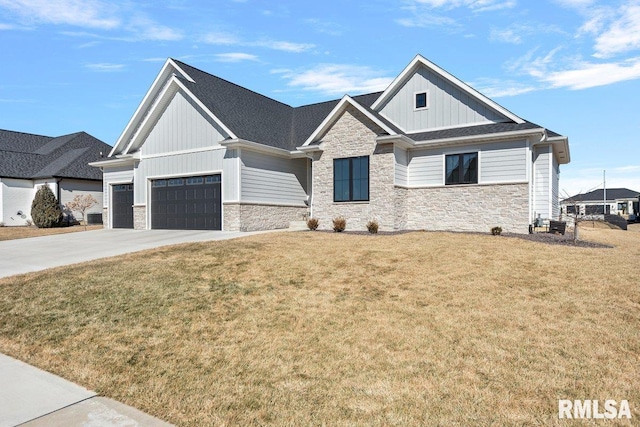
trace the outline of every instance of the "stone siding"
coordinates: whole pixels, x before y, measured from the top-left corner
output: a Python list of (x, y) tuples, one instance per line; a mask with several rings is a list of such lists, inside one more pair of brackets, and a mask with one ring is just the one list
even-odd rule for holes
[(529, 204), (528, 191), (528, 184), (516, 184), (466, 185), (429, 188), (419, 188), (407, 189), (407, 229), (444, 230), (488, 232), (493, 226), (500, 226), (504, 232), (528, 233), (529, 219), (528, 208)]
[(279, 229), (288, 228), (291, 221), (301, 221), (310, 209), (306, 207), (287, 206), (247, 203), (225, 203), (224, 206), (225, 231), (253, 231)]
[[(377, 220), (381, 230), (391, 230), (395, 228), (394, 154), (392, 144), (379, 145), (375, 142), (377, 135), (385, 133), (354, 107), (348, 107), (321, 140), (324, 150), (313, 163), (313, 216), (319, 220), (319, 229), (332, 229), (332, 219), (342, 215), (347, 221), (347, 230), (366, 230), (366, 223), (371, 220)], [(369, 165), (370, 177), (369, 184), (369, 202), (333, 202), (333, 160), (337, 158), (357, 157), (358, 156), (370, 156)]]
[(107, 228), (106, 229), (110, 228), (109, 213), (109, 212), (108, 208), (104, 207), (102, 212), (103, 224), (103, 228)]
[(146, 230), (146, 205), (134, 205), (133, 207), (134, 225), (134, 229), (139, 230)]

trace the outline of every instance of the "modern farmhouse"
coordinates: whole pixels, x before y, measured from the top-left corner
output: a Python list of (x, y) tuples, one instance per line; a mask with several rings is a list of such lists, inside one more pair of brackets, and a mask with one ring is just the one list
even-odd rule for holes
[(287, 228), (290, 222), (309, 216), (319, 219), (321, 228), (331, 228), (332, 219), (342, 215), (347, 221), (347, 230), (363, 230), (368, 220), (377, 220), (382, 230), (414, 229), (487, 231), (497, 225), (507, 231), (525, 233), (536, 217), (557, 219), (559, 166), (570, 161), (568, 138), (520, 118), (418, 54), (385, 91), (355, 96), (295, 108), (234, 84), (173, 59), (168, 59), (107, 158), (91, 164), (104, 171), (104, 220), (107, 227), (240, 230)]

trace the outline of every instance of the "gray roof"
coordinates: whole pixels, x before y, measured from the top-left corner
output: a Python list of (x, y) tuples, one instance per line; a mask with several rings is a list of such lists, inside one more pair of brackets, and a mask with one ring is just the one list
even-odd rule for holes
[[(297, 107), (293, 107), (210, 74), (177, 60), (173, 59), (196, 83), (180, 78), (184, 85), (239, 138), (287, 150), (294, 150), (306, 141), (339, 102), (339, 99)], [(541, 128), (536, 124), (528, 122), (520, 124), (513, 122), (507, 122), (415, 133), (405, 135), (416, 141), (422, 141), (489, 134)], [(398, 134), (406, 134), (370, 107), (383, 92), (376, 92), (352, 97), (359, 104), (377, 119)], [(554, 132), (548, 131), (548, 136), (561, 136)]]
[(100, 151), (105, 157), (112, 148), (103, 142), (84, 132), (75, 133), (58, 137), (49, 137), (5, 130), (0, 130), (0, 177), (27, 179), (68, 178), (94, 180), (102, 180), (102, 172), (97, 168), (89, 166), (89, 162), (97, 161), (101, 158)]
[[(631, 190), (626, 188), (606, 188), (606, 196), (607, 200), (628, 199), (636, 199), (640, 196), (640, 192)], [(563, 200), (563, 202), (589, 202), (593, 201), (600, 202), (604, 201), (604, 189), (598, 189), (582, 194), (578, 194)]]

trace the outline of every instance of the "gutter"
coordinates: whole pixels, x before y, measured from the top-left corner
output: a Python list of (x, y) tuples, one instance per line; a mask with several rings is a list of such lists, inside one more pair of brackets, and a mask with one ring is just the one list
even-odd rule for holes
[(290, 151), (285, 149), (269, 146), (259, 143), (238, 138), (231, 139), (227, 139), (220, 142), (220, 145), (229, 148), (240, 148), (277, 156), (291, 158), (302, 158), (306, 155), (299, 149)]

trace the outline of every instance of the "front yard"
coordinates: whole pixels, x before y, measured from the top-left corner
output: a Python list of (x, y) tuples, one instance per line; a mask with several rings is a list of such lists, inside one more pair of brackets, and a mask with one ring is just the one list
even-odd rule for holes
[(556, 246), (500, 236), (420, 232), (387, 236), (367, 236), (309, 232), (264, 234), (236, 240), (177, 246), (0, 280), (0, 351), (55, 373), (84, 386), (179, 425), (575, 425), (575, 421), (558, 420), (558, 399), (629, 400), (633, 418), (616, 425), (632, 425), (640, 415), (640, 230), (634, 226), (628, 231), (583, 228), (581, 237), (617, 246), (611, 249)]
[[(6, 240), (10, 240), (33, 237), (37, 237), (56, 234), (60, 234), (74, 232), (85, 231), (85, 227), (80, 225), (74, 225), (76, 226), (45, 228), (38, 228), (34, 226), (8, 227), (0, 227), (0, 241)], [(86, 230), (94, 230), (103, 228), (103, 225), (91, 225), (86, 227)]]

